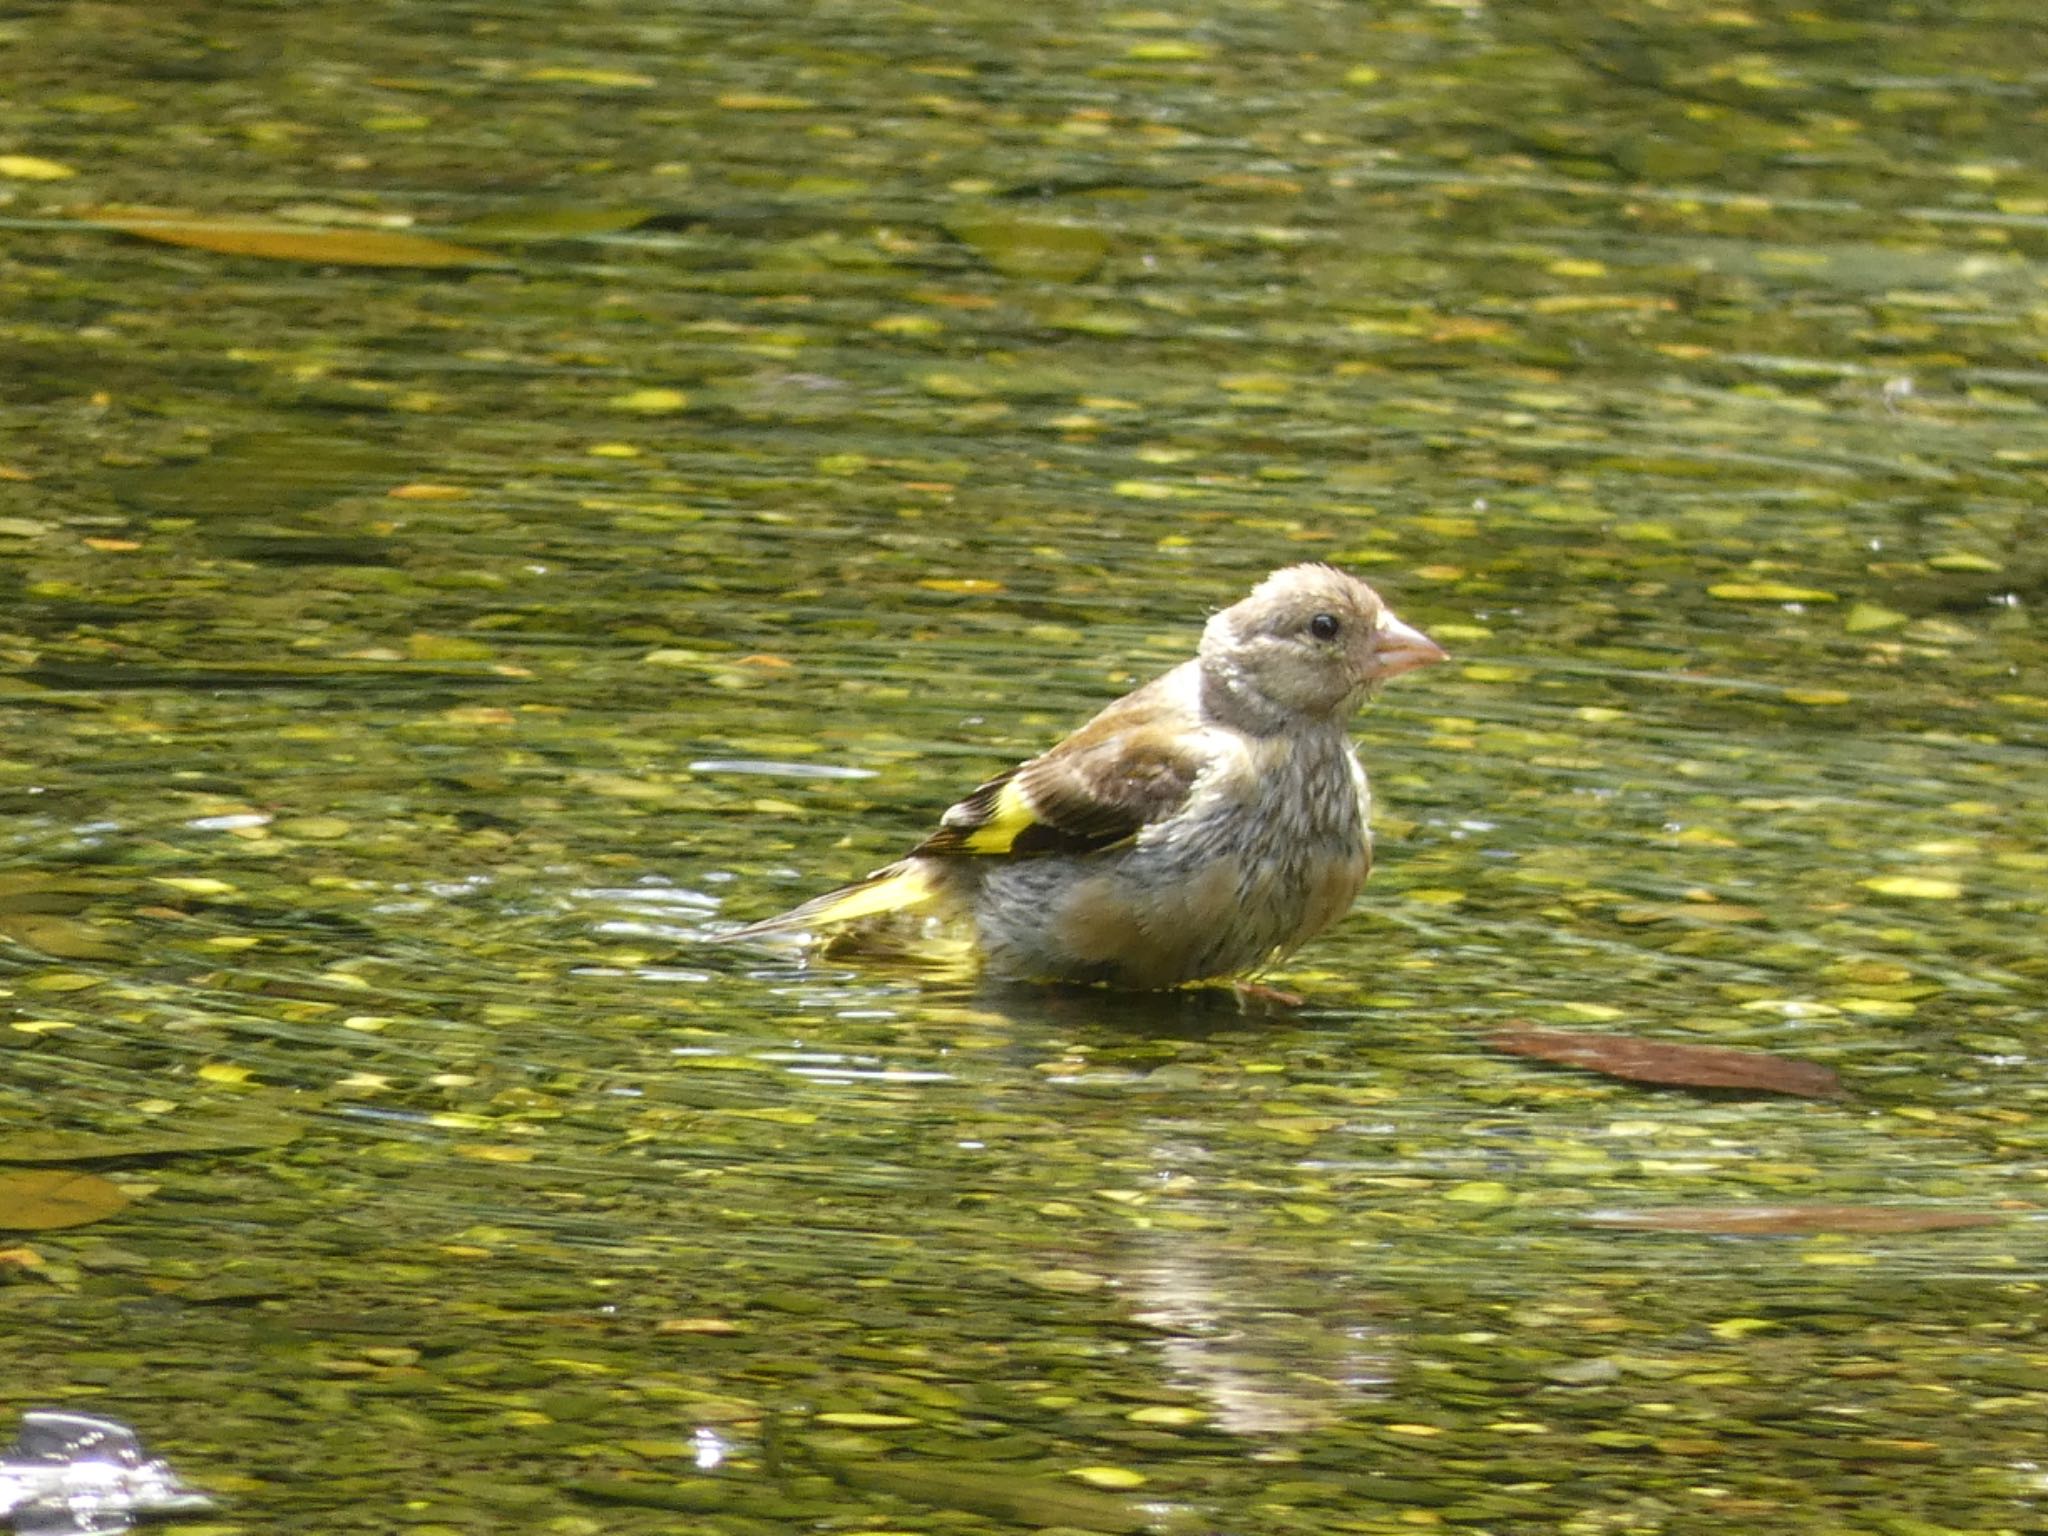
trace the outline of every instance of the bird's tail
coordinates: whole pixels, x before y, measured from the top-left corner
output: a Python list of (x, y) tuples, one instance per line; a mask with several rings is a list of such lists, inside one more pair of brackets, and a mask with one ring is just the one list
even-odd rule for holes
[(742, 941), (840, 926), (865, 918), (915, 910), (929, 905), (937, 894), (937, 885), (922, 861), (906, 860), (876, 872), (860, 882), (823, 894), (788, 911), (716, 936), (718, 942)]

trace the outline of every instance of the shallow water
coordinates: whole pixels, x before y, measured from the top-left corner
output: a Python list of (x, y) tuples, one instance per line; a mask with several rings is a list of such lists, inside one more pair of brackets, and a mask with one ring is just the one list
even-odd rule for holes
[[(2044, 133), (2036, 19), (2017, 3), (1769, 15), (1732, 9), (1218, 6), (1201, 13), (620, 5), (91, 7), (0, 22), (0, 410), (0, 1019), (0, 1157), (111, 1176), (134, 1201), (97, 1224), (0, 1237), (0, 1408), (61, 1404), (126, 1418), (247, 1530), (700, 1529), (1403, 1531), (1993, 1531), (2028, 1527), (2041, 1494), (2044, 832)], [(1298, 557), (1356, 568), (1457, 659), (1394, 684), (1359, 726), (1379, 803), (1380, 865), (1357, 914), (1276, 975), (1306, 1006), (983, 990), (944, 974), (787, 961), (696, 942), (892, 858), (957, 794), (1189, 651), (1203, 614)], [(1775, 1050), (1839, 1070), (1843, 1100), (1754, 1099), (1609, 1082), (1492, 1052), (1488, 1032), (1512, 1021)], [(314, 229), (405, 222), (499, 264), (419, 271), (275, 261), (142, 242), (87, 216), (142, 204)], [(1615, 1229), (1603, 1212), (1785, 1203), (2001, 1216), (1976, 1228), (1735, 1236)], [(44, 1130), (117, 1138), (53, 1159)]]

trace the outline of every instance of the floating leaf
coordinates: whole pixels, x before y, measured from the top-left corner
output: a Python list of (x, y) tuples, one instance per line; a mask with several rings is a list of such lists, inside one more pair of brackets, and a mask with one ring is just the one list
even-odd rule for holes
[(1859, 883), (1865, 888), (1883, 895), (1906, 899), (1929, 900), (1956, 900), (1963, 893), (1959, 882), (1944, 878), (1907, 875), (1869, 877)]
[(1802, 587), (1776, 582), (1731, 582), (1709, 586), (1709, 596), (1728, 601), (1784, 603), (1789, 602), (1837, 602), (1837, 595), (1826, 590)]
[(62, 163), (31, 155), (7, 154), (0, 156), (0, 177), (22, 180), (54, 180), (70, 178), (77, 174), (74, 169)]
[(808, 110), (817, 104), (810, 99), (791, 95), (735, 91), (722, 94), (717, 99), (717, 105), (727, 110), (741, 111), (788, 112)]
[(2000, 1214), (1921, 1207), (1826, 1204), (1773, 1204), (1740, 1206), (1658, 1207), (1593, 1212), (1583, 1219), (1594, 1225), (1627, 1229), (1723, 1235), (1795, 1235), (1819, 1233), (1902, 1233), (1995, 1225), (2007, 1219)]
[(1713, 902), (1700, 903), (1674, 902), (1633, 905), (1619, 909), (1615, 914), (1616, 921), (1632, 925), (1643, 925), (1667, 921), (1686, 921), (1704, 923), (1739, 924), (1765, 921), (1766, 914), (1758, 909), (1731, 903)]
[(201, 220), (113, 218), (103, 221), (107, 227), (150, 240), (226, 254), (311, 263), (386, 267), (441, 268), (501, 265), (500, 258), (482, 250), (397, 231), (360, 229), (301, 229), (287, 226)]
[(1868, 601), (1858, 601), (1851, 607), (1844, 620), (1844, 631), (1851, 634), (1880, 632), (1910, 623), (1910, 616)]
[(623, 232), (643, 224), (659, 211), (653, 207), (637, 205), (596, 206), (576, 204), (518, 203), (463, 221), (458, 227), (463, 231), (495, 237), (564, 238)]
[(686, 392), (674, 388), (650, 387), (630, 391), (611, 398), (608, 403), (612, 409), (647, 414), (668, 414), (686, 409), (691, 401)]
[(54, 914), (22, 913), (0, 914), (0, 933), (45, 955), (61, 959), (88, 960), (118, 958), (124, 951), (107, 938), (102, 930), (80, 919)]
[(1508, 1186), (1497, 1181), (1466, 1181), (1453, 1186), (1443, 1193), (1445, 1199), (1465, 1203), (1484, 1205), (1496, 1205), (1508, 1203), (1514, 1196)]
[(527, 70), (521, 78), (533, 82), (583, 84), (607, 88), (644, 89), (653, 87), (657, 82), (654, 77), (640, 73), (598, 68), (549, 66)]
[(1189, 1406), (1165, 1405), (1153, 1405), (1138, 1408), (1127, 1414), (1126, 1418), (1132, 1423), (1168, 1427), (1183, 1427), (1204, 1422), (1209, 1416), (1205, 1409)]
[(881, 1428), (914, 1427), (924, 1422), (914, 1417), (883, 1412), (848, 1410), (822, 1412), (815, 1416), (816, 1422), (847, 1428)]
[(1111, 487), (1114, 494), (1134, 499), (1153, 500), (1184, 499), (1198, 496), (1203, 493), (1196, 487), (1149, 480), (1130, 479), (1118, 482)]
[(156, 882), (187, 894), (201, 896), (233, 895), (236, 888), (227, 882), (212, 877), (198, 876), (156, 876)]
[(1181, 40), (1161, 40), (1134, 44), (1126, 49), (1126, 57), (1135, 60), (1151, 62), (1186, 62), (1206, 60), (1214, 56), (1215, 49), (1211, 44)]
[(1100, 266), (1108, 252), (1108, 239), (1099, 231), (1086, 226), (1018, 216), (1004, 212), (979, 210), (955, 215), (946, 222), (947, 232), (977, 253), (990, 267), (1006, 276), (1054, 282), (1076, 282), (1088, 276)]
[(1071, 1269), (1056, 1268), (1029, 1273), (1022, 1277), (1025, 1282), (1037, 1289), (1074, 1294), (1079, 1294), (1098, 1289), (1107, 1284), (1106, 1278), (1098, 1274)]
[(1682, 1044), (1591, 1032), (1515, 1027), (1496, 1031), (1488, 1041), (1497, 1050), (1629, 1080), (1678, 1086), (1789, 1094), (1807, 1097), (1837, 1097), (1843, 1092), (1837, 1073), (1818, 1064), (1742, 1048)]
[(0, 913), (13, 914), (69, 914), (78, 912), (91, 905), (94, 899), (118, 888), (106, 881), (91, 876), (18, 869), (0, 875)]
[(1099, 1465), (1073, 1469), (1069, 1475), (1080, 1481), (1099, 1488), (1120, 1490), (1141, 1487), (1149, 1480), (1144, 1474), (1133, 1469)]
[(117, 1212), (128, 1204), (131, 1197), (115, 1183), (97, 1175), (60, 1170), (21, 1170), (0, 1173), (0, 1229), (46, 1230), (90, 1224)]

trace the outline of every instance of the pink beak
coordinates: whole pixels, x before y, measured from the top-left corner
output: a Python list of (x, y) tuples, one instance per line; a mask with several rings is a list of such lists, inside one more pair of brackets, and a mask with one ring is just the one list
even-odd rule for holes
[(1388, 613), (1379, 629), (1377, 649), (1378, 675), (1383, 679), (1448, 660), (1448, 653), (1421, 632)]

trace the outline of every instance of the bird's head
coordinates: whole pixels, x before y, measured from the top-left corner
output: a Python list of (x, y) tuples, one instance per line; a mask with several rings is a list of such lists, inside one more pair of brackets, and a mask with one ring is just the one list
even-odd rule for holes
[(1398, 619), (1371, 586), (1328, 564), (1305, 563), (1276, 570), (1239, 602), (1211, 617), (1205, 628), (1199, 652), (1204, 675), (1254, 717), (1243, 722), (1254, 729), (1274, 729), (1293, 720), (1342, 718), (1352, 712), (1378, 684), (1400, 673), (1443, 661), (1447, 654), (1424, 634)]

